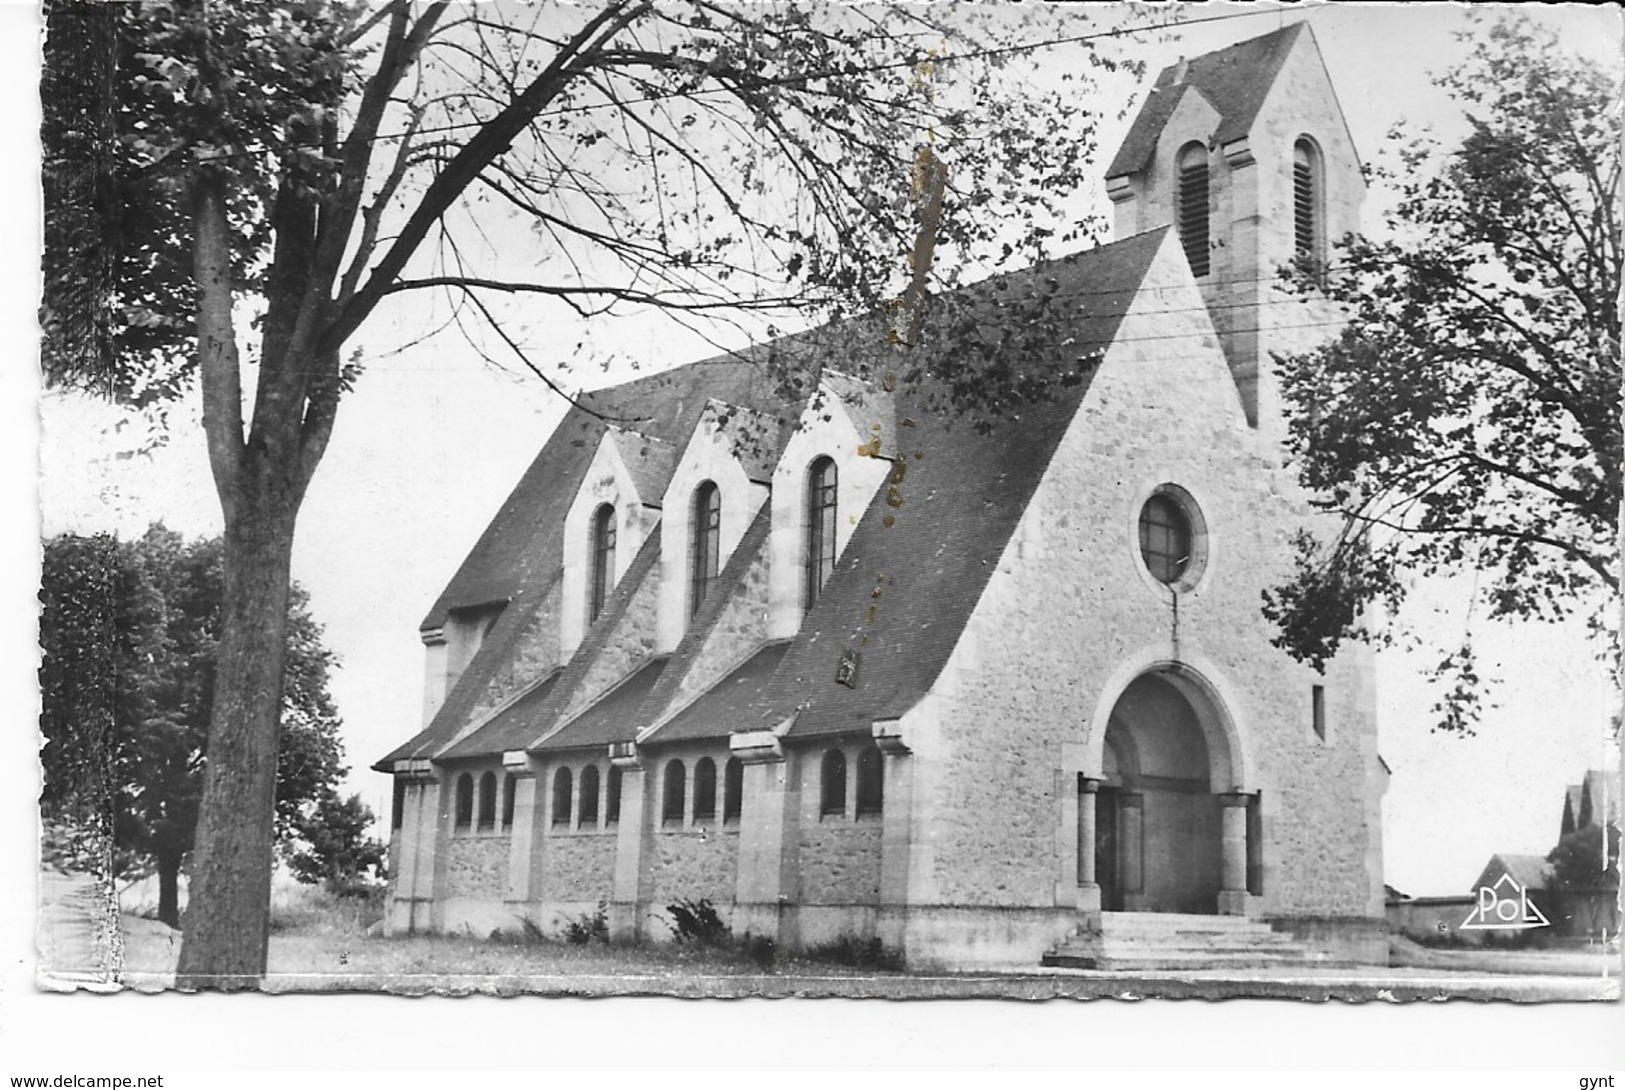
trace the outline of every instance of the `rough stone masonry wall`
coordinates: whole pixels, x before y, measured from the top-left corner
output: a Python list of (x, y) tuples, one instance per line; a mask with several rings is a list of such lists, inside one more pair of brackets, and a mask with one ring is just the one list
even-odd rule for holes
[(563, 713), (563, 719), (574, 715), (599, 697), (612, 685), (624, 678), (655, 654), (659, 581), (659, 565), (650, 569), (629, 603), (624, 618), (608, 636), (598, 657), (573, 693)]
[[(709, 900), (724, 914), (734, 900), (737, 884), (739, 834), (737, 822), (723, 823), (725, 765), (729, 755), (724, 742), (719, 741), (684, 745), (663, 750), (646, 763), (646, 808), (651, 817), (647, 861), (651, 912), (664, 919), (664, 906), (678, 899)], [(715, 816), (709, 820), (694, 821), (694, 776), (697, 761), (708, 756), (716, 766)], [(685, 778), (684, 813), (681, 822), (664, 822), (662, 814), (663, 784), (668, 760), (682, 760)], [(650, 931), (655, 937), (665, 937), (659, 924)]]
[[(1271, 633), (1259, 611), (1260, 591), (1288, 574), (1294, 510), (1243, 420), (1234, 386), (1192, 288), (1143, 293), (1138, 312), (1127, 317), (936, 689), (942, 710), (935, 732), (924, 731), (916, 743), (916, 838), (930, 837), (929, 861), (911, 891), (950, 904), (1047, 905), (1056, 903), (1062, 852), (1076, 850), (1062, 822), (1063, 746), (1081, 744), (1110, 675), (1127, 661), (1173, 643), (1179, 656), (1214, 676), (1242, 733), (1250, 762), (1247, 787), (1262, 791), (1267, 828), (1265, 908), (1321, 915), (1362, 915), (1368, 904), (1366, 792), (1370, 787), (1360, 739), (1371, 727), (1343, 673), (1326, 678), (1328, 704), (1345, 725), (1320, 744), (1308, 726), (1309, 686), (1318, 678), (1269, 645)], [(1190, 491), (1206, 520), (1209, 541), (1206, 577), (1179, 598), (1177, 624), (1170, 594), (1144, 572), (1137, 558), (1136, 514), (1152, 487), (1170, 481)], [(1185, 283), (1171, 238), (1147, 278), (1150, 284)]]
[(606, 831), (583, 831), (549, 830), (543, 837), (539, 899), (545, 902), (594, 902), (612, 899), (616, 845), (616, 832), (613, 826)]
[(737, 666), (767, 638), (770, 595), (768, 553), (765, 546), (748, 567), (741, 582), (733, 588), (727, 602), (682, 680), (674, 704), (681, 705), (719, 681), (727, 671)]
[(497, 670), (469, 717), (471, 722), (482, 718), (524, 686), (544, 676), (559, 664), (559, 613), (561, 598), (561, 587), (556, 581), (533, 614), (527, 619), (508, 660)]
[[(855, 816), (858, 752), (864, 745), (856, 741), (831, 742), (807, 751), (798, 763), (801, 771), (800, 808), (798, 815), (800, 902), (805, 905), (878, 905), (881, 873), (883, 820), (881, 814)], [(821, 761), (824, 750), (833, 747), (841, 749), (846, 759), (846, 795), (842, 814), (821, 813)]]
[(446, 864), (444, 898), (458, 898), (502, 900), (506, 894), (510, 839), (508, 834), (481, 833), (477, 834), (459, 833), (449, 839), (446, 846), (447, 860)]

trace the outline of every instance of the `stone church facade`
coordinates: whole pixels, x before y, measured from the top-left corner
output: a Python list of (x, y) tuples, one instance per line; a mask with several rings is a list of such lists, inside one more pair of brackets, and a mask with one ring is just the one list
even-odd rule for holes
[(1340, 957), (1382, 957), (1381, 792), (1371, 669), (1356, 648), (1316, 672), (1273, 647), (1259, 594), (1289, 575), (1291, 533), (1314, 518), (1281, 455), (1282, 408), (1269, 357), (1330, 335), (1335, 314), (1279, 290), (1276, 271), (1356, 226), (1364, 182), (1312, 32), (1299, 25), (1173, 66), (1162, 73), (1107, 173), (1118, 240), (1029, 271), (1089, 300), (1071, 335), (1101, 348), (1082, 381), (985, 433), (937, 409), (930, 393), (850, 378), (833, 352), (808, 371), (801, 396), (734, 358), (697, 363), (589, 395), (560, 425), (423, 622), (428, 661), (423, 730), (374, 766), (396, 781), (387, 926), (394, 932), (553, 928), (604, 907), (615, 937), (666, 938), (665, 905), (708, 898), (732, 928), (792, 949), (847, 935), (878, 939), (917, 966), (1026, 966), (1112, 920), (1162, 913), (1250, 918)]

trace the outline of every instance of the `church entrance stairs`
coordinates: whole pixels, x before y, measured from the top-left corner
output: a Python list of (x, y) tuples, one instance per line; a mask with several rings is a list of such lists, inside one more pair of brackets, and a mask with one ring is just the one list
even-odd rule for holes
[(1144, 912), (1104, 912), (1099, 931), (1080, 930), (1042, 958), (1042, 965), (1128, 972), (1165, 970), (1328, 965), (1326, 958), (1258, 920), (1237, 916)]

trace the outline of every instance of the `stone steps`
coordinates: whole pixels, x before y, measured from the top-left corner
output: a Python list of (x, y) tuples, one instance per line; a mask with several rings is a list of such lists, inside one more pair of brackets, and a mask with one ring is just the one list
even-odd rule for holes
[(1043, 965), (1116, 971), (1140, 971), (1215, 968), (1245, 968), (1324, 963), (1324, 959), (1264, 923), (1244, 917), (1171, 913), (1104, 913), (1099, 931), (1079, 931), (1042, 958)]

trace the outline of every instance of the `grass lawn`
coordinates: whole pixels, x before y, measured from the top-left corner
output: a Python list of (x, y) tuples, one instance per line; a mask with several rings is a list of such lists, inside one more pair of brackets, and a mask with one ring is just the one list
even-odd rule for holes
[[(268, 992), (382, 991), (403, 994), (667, 995), (688, 997), (821, 996), (909, 998), (1221, 998), (1240, 995), (1352, 1000), (1502, 999), (1523, 1002), (1619, 998), (1618, 960), (1597, 959), (1602, 978), (1566, 975), (1554, 968), (1497, 969), (1476, 963), (1357, 967), (1291, 974), (1237, 970), (1127, 975), (1069, 970), (993, 973), (902, 972), (870, 965), (845, 965), (814, 958), (778, 958), (763, 966), (741, 945), (571, 943), (558, 939), (513, 935), (494, 938), (471, 935), (388, 937), (366, 934), (378, 910), (362, 901), (336, 899), (313, 889), (278, 897), (269, 949), (269, 972), (261, 987)], [(172, 988), (181, 934), (155, 921), (127, 912), (122, 918), (125, 986), (152, 991)]]

